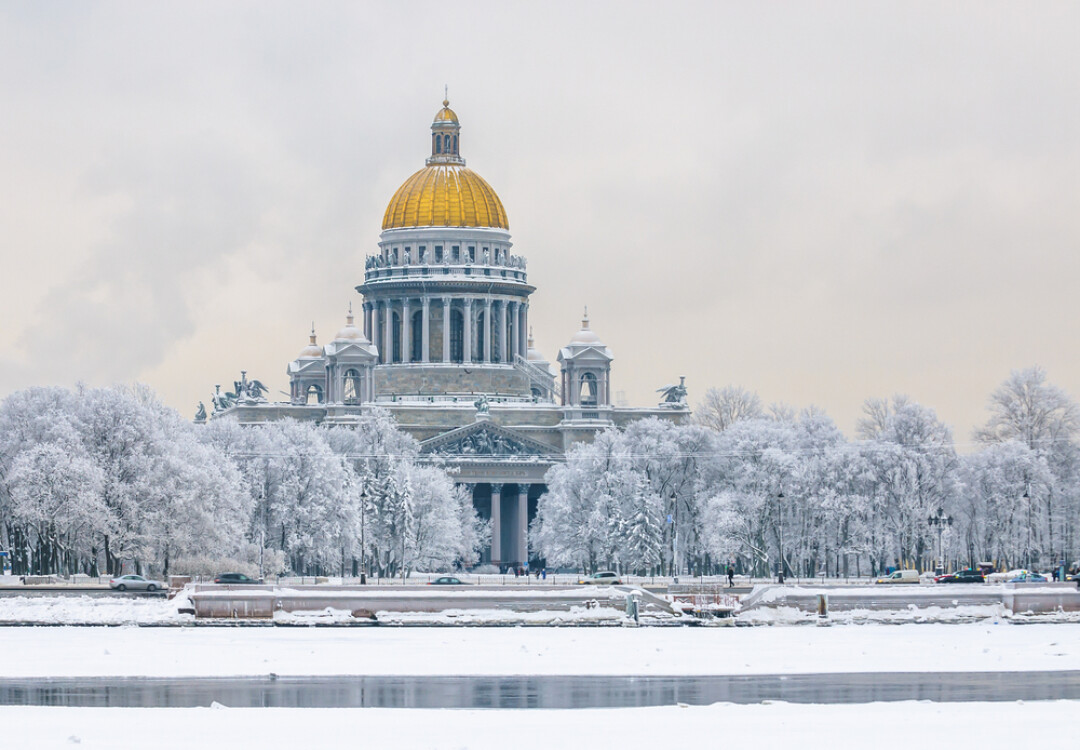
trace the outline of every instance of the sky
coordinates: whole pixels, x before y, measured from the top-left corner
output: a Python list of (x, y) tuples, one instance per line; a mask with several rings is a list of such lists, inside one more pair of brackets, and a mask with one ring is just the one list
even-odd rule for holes
[(985, 419), (988, 394), (1014, 370), (1040, 364), (1054, 383), (1080, 398), (1080, 316), (1074, 295), (1080, 276), (1080, 5), (1073, 3), (415, 2), (43, 3), (6, 1), (0, 8), (0, 396), (34, 385), (145, 383), (185, 416), (243, 369), (284, 396), (287, 364), (305, 346), (312, 321), (324, 343), (341, 327), (368, 254), (376, 251), (383, 211), (397, 187), (422, 165), (445, 87), (462, 124), (461, 155), (499, 194), (507, 210), (516, 253), (527, 257), (536, 345), (551, 360), (574, 333), (588, 304), (592, 327), (614, 351), (613, 388), (634, 406), (655, 404), (655, 389), (685, 375), (692, 404), (711, 386), (739, 385), (772, 402), (823, 408), (851, 436), (865, 398), (905, 394), (937, 411), (962, 445)]

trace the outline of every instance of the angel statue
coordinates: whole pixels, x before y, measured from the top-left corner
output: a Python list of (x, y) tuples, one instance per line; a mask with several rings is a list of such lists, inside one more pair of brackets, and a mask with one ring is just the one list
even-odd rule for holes
[(657, 390), (658, 393), (664, 394), (661, 404), (674, 407), (684, 405), (686, 402), (687, 390), (685, 386), (685, 376), (680, 376), (680, 383), (677, 385), (666, 385)]
[(201, 400), (198, 404), (197, 411), (195, 417), (195, 422), (205, 422), (207, 418), (207, 414), (204, 403)]

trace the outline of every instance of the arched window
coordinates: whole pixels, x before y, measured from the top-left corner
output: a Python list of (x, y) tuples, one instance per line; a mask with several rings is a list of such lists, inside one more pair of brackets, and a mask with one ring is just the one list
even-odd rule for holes
[(420, 362), (422, 358), (423, 328), (423, 311), (419, 310), (412, 314), (411, 319), (411, 354), (410, 361), (415, 362)]
[(463, 362), (464, 358), (463, 339), (464, 341), (464, 317), (461, 311), (456, 309), (451, 311), (450, 316), (450, 353), (451, 361), (459, 363)]
[(391, 349), (392, 355), (392, 362), (397, 363), (402, 361), (401, 320), (401, 315), (396, 311), (392, 313), (392, 345)]
[(476, 355), (473, 359), (482, 361), (485, 348), (485, 335), (487, 331), (487, 321), (485, 312), (480, 312), (477, 316), (476, 322), (475, 350)]
[(450, 153), (450, 145), (451, 139), (448, 134), (444, 136), (444, 148), (447, 153)]
[(454, 134), (453, 139), (453, 146), (452, 153), (457, 154), (458, 152), (458, 136)]
[(323, 390), (318, 384), (313, 384), (308, 387), (306, 394), (306, 402), (308, 405), (319, 404), (323, 404)]
[(349, 369), (344, 372), (343, 395), (343, 402), (347, 404), (357, 404), (361, 403), (361, 384), (359, 371), (355, 369)]
[(587, 372), (582, 374), (580, 382), (580, 404), (583, 406), (593, 407), (597, 406), (598, 396), (598, 391), (596, 378), (594, 374)]
[(442, 154), (442, 142), (440, 137), (436, 133), (435, 138), (435, 154)]

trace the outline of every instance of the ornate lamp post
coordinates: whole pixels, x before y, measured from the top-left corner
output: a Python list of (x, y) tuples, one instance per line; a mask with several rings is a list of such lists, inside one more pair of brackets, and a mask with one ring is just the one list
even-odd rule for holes
[(780, 564), (778, 580), (779, 583), (784, 583), (785, 577), (784, 537), (783, 508), (783, 501), (785, 496), (781, 487), (777, 495), (777, 500), (779, 523), (779, 550)]
[(939, 507), (935, 514), (931, 514), (927, 520), (931, 528), (937, 528), (939, 543), (939, 556), (938, 561), (941, 572), (944, 573), (943, 546), (943, 533), (946, 526), (951, 526), (954, 519), (943, 512), (943, 508)]

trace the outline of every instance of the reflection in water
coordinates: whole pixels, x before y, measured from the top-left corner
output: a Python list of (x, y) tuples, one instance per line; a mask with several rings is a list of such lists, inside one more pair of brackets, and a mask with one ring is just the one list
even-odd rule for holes
[(205, 707), (215, 701), (230, 707), (382, 707), (411, 708), (575, 708), (659, 706), (681, 703), (703, 705), (719, 702), (750, 703), (772, 700), (799, 703), (861, 703), (875, 701), (928, 700), (940, 702), (1080, 699), (1080, 671), (1061, 672), (951, 673), (890, 673), (794, 675), (629, 677), (625, 676), (417, 676), (210, 678), (104, 678), (0, 679), (0, 705), (92, 707)]

